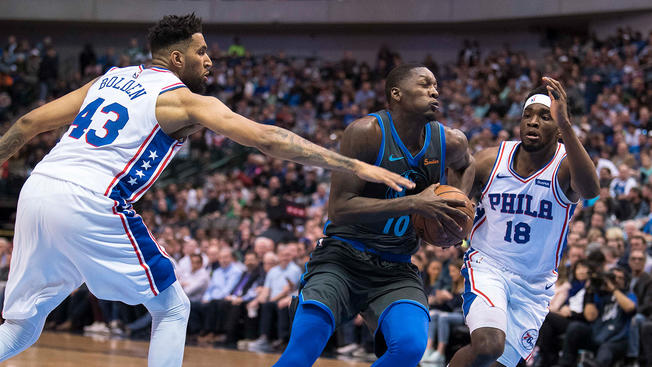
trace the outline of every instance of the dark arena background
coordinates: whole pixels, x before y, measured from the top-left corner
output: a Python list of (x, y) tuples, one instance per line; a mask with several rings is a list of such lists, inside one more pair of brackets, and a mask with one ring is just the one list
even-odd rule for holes
[[(614, 366), (652, 366), (652, 180), (652, 3), (648, 0), (556, 0), (552, 1), (478, 0), (0, 0), (0, 131), (3, 135), (18, 117), (85, 84), (113, 67), (151, 63), (146, 30), (164, 15), (194, 13), (204, 20), (203, 32), (213, 64), (206, 94), (217, 97), (236, 112), (258, 122), (284, 127), (328, 149), (337, 150), (342, 132), (352, 121), (385, 107), (384, 76), (397, 65), (416, 61), (428, 67), (437, 78), (440, 106), (436, 119), (447, 127), (459, 129), (466, 135), (472, 153), (518, 137), (524, 96), (546, 76), (559, 80), (567, 90), (573, 128), (598, 169), (600, 199), (582, 202), (572, 219), (556, 294), (549, 308), (555, 317), (543, 325), (531, 359), (521, 365), (548, 367), (575, 336), (558, 331), (561, 324), (583, 320), (582, 312), (569, 311), (566, 299), (584, 286), (578, 270), (588, 259), (603, 258), (602, 272), (618, 266), (629, 271), (630, 289), (637, 297), (637, 313), (619, 327), (617, 345)], [(290, 325), (287, 307), (300, 279), (291, 279), (283, 289), (271, 289), (264, 276), (272, 267), (291, 263), (303, 270), (326, 222), (330, 172), (274, 159), (204, 129), (190, 136), (172, 163), (135, 207), (158, 242), (177, 261), (177, 275), (192, 303), (187, 335), (184, 366), (271, 366), (286, 346)], [(83, 284), (49, 315), (41, 338), (30, 348), (0, 365), (7, 366), (146, 366), (151, 319), (145, 308), (96, 299)], [(469, 343), (468, 330), (462, 320), (459, 267), (465, 248), (424, 246), (411, 258), (422, 274), (432, 317), (429, 345), (420, 366), (443, 367), (456, 350)], [(3, 292), (9, 273), (18, 195), (24, 182), (66, 129), (39, 134), (0, 167), (0, 278)], [(338, 327), (315, 366), (368, 366), (375, 361), (373, 337), (360, 316)], [(245, 269), (245, 252), (257, 253), (253, 267), (260, 268), (259, 279), (241, 305), (230, 302), (233, 289), (224, 289), (222, 299), (205, 298), (207, 287), (227, 287), (210, 276), (217, 269), (234, 265)], [(582, 350), (578, 364), (594, 367), (595, 350)], [(207, 300), (218, 305), (215, 317), (197, 311)], [(192, 258), (201, 259), (202, 274), (192, 269)], [(261, 291), (281, 296), (261, 299)], [(427, 358), (437, 351), (444, 359)]]

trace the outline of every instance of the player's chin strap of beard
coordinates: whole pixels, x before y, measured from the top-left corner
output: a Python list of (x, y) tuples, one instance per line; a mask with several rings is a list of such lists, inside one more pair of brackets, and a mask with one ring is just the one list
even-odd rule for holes
[[(548, 107), (549, 109), (551, 106), (551, 100), (549, 96), (548, 95), (540, 94), (536, 94), (531, 96), (526, 100), (526, 101), (523, 108), (523, 112), (530, 105), (536, 103), (542, 104)], [(554, 99), (557, 99), (556, 95)]]

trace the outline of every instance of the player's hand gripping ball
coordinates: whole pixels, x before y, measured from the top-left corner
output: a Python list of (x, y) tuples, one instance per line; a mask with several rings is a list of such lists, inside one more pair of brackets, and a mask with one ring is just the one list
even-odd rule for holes
[(458, 245), (466, 238), (472, 229), (475, 211), (473, 202), (460, 190), (455, 187), (447, 185), (440, 185), (435, 188), (435, 194), (440, 197), (447, 199), (454, 199), (464, 201), (467, 205), (455, 208), (467, 214), (462, 221), (455, 217), (452, 217), (462, 229), (462, 231), (452, 230), (442, 226), (438, 220), (424, 217), (418, 214), (413, 214), (412, 219), (413, 225), (417, 235), (424, 241), (430, 244), (441, 247), (448, 247)]

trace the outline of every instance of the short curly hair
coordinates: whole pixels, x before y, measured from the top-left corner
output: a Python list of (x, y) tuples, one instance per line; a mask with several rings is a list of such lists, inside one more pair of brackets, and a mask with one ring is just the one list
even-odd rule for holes
[(192, 13), (183, 16), (171, 15), (165, 16), (155, 25), (149, 29), (148, 38), (151, 52), (155, 53), (170, 46), (183, 41), (189, 42), (193, 34), (202, 32), (202, 23), (201, 19)]
[(390, 71), (386, 77), (385, 86), (385, 93), (388, 105), (391, 101), (391, 89), (398, 86), (400, 82), (407, 78), (410, 74), (412, 70), (416, 68), (425, 67), (424, 65), (416, 63), (408, 63), (406, 64), (402, 64), (394, 68)]

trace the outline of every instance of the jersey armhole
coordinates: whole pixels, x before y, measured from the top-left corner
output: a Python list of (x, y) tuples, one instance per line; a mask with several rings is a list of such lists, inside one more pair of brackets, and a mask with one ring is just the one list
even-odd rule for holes
[(384, 155), (385, 145), (385, 130), (380, 115), (376, 113), (372, 113), (368, 115), (371, 116), (375, 117), (380, 127), (381, 131), (381, 144), (377, 156), (376, 160), (374, 164), (376, 166), (380, 166), (381, 163)]
[(486, 192), (489, 188), (493, 180), (493, 178), (497, 172), (500, 165), (500, 161), (502, 160), (502, 156), (505, 146), (505, 142), (501, 142), (493, 165), (489, 175), (485, 184), (481, 191), (480, 199), (481, 201)]
[(187, 87), (184, 83), (180, 82), (177, 82), (162, 88), (159, 94), (160, 95), (166, 92), (168, 92), (176, 89), (181, 88)]
[(559, 184), (558, 177), (558, 172), (562, 162), (568, 155), (564, 154), (558, 163), (554, 171), (553, 176), (553, 194), (562, 206), (575, 205), (579, 203), (579, 200), (574, 202), (568, 199), (566, 195), (563, 190)]
[(441, 159), (440, 166), (440, 176), (439, 183), (445, 185), (447, 180), (446, 179), (446, 162), (445, 158), (446, 154), (446, 145), (445, 130), (442, 124), (436, 121), (439, 130), (440, 140), (440, 151), (441, 151), (440, 155)]

